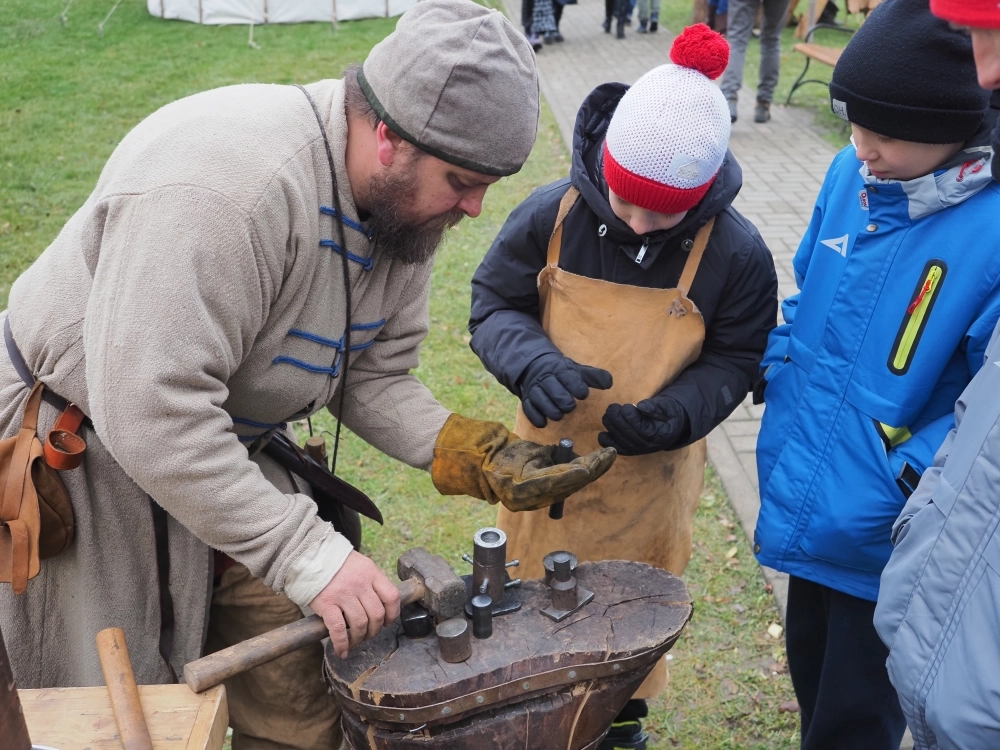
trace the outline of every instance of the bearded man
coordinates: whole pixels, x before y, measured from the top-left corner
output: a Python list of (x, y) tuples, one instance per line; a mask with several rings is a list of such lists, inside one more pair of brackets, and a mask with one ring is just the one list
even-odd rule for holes
[[(7, 347), (0, 351), (0, 433), (17, 434), (32, 381), (45, 384), (38, 434), (45, 435), (68, 400), (89, 417), (82, 433), (88, 444), (82, 466), (62, 473), (75, 513), (76, 539), (65, 552), (45, 560), (22, 594), (0, 586), (0, 621), (21, 687), (103, 684), (93, 636), (105, 626), (123, 626), (139, 683), (169, 682), (193, 658), (297, 619), (306, 606), (323, 617), (339, 655), (399, 615), (398, 593), (385, 575), (318, 515), (306, 485), (259, 450), (278, 431), (328, 405), (354, 433), (396, 459), (431, 472), (438, 489), (529, 510), (550, 504), (600, 476), (615, 458), (612, 451), (583, 456), (570, 466), (552, 466), (552, 448), (519, 440), (499, 425), (450, 414), (411, 373), (428, 326), (428, 297), (433, 254), (446, 228), (465, 216), (478, 217), (488, 185), (519, 170), (533, 145), (538, 121), (538, 81), (532, 49), (503, 15), (466, 0), (424, 0), (400, 19), (397, 29), (342, 79), (295, 86), (241, 85), (205, 92), (168, 105), (137, 125), (112, 154), (91, 196), (45, 252), (14, 284), (2, 319)], [(235, 748), (338, 748), (337, 708), (320, 681), (321, 648), (317, 644), (227, 683)]]

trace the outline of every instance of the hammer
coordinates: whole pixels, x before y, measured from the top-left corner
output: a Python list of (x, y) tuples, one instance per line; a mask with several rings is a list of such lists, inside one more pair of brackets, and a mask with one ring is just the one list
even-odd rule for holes
[[(201, 692), (220, 683), (229, 678), (271, 661), (300, 648), (328, 637), (327, 627), (320, 616), (312, 615), (188, 663), (184, 668), (184, 680), (193, 692)], [(419, 602), (436, 618), (443, 620), (454, 617), (462, 612), (466, 598), (465, 584), (446, 560), (421, 548), (414, 548), (401, 555), (397, 562), (397, 573), (401, 582), (397, 585), (402, 605)]]

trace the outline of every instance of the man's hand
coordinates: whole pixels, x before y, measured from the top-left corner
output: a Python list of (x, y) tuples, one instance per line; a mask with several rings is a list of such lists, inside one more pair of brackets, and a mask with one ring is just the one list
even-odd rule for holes
[(511, 511), (536, 510), (560, 501), (602, 476), (614, 464), (616, 450), (607, 448), (577, 458), (567, 464), (555, 464), (555, 446), (538, 444), (521, 439), (499, 423), (471, 419), (453, 413), (443, 427), (436, 442), (431, 473), (436, 488), (444, 495), (466, 494), (493, 503), (500, 502)]
[(385, 623), (394, 621), (400, 615), (400, 599), (398, 589), (371, 560), (353, 550), (330, 582), (310, 603), (310, 608), (322, 617), (329, 631), (332, 644), (338, 657), (345, 658), (349, 649), (377, 635)]
[(609, 404), (602, 421), (606, 431), (598, 434), (598, 443), (605, 447), (614, 447), (622, 456), (642, 455), (675, 448), (689, 436), (690, 424), (687, 414), (676, 400), (668, 396), (661, 396), (657, 398), (644, 400), (635, 405)]
[(538, 428), (544, 427), (548, 420), (558, 421), (576, 408), (576, 402), (587, 398), (590, 388), (605, 390), (612, 386), (612, 375), (607, 371), (599, 368), (581, 365), (569, 358), (558, 354), (550, 353), (537, 358), (530, 363), (524, 373), (521, 384), (522, 409), (531, 424)]

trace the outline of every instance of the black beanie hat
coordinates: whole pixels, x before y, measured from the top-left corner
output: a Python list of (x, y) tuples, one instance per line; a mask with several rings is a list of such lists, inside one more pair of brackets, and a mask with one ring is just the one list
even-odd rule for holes
[(840, 117), (881, 135), (908, 141), (933, 144), (966, 142), (982, 124), (988, 110), (989, 94), (978, 84), (970, 37), (967, 33), (951, 28), (949, 23), (930, 14), (929, 0), (886, 0), (872, 12), (844, 50), (834, 70), (830, 90), (832, 110)]

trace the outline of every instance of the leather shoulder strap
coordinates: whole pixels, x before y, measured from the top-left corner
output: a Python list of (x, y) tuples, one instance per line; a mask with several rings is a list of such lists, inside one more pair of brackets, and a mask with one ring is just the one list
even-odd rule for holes
[(14, 440), (14, 446), (7, 470), (7, 474), (0, 505), (0, 521), (8, 521), (19, 517), (25, 482), (30, 482), (31, 443), (36, 439), (37, 420), (43, 386), (39, 380), (32, 389), (25, 404), (21, 428)]
[(683, 295), (687, 297), (708, 243), (716, 217), (712, 217), (697, 233), (694, 241), (694, 245), (690, 252), (678, 283), (678, 287)]
[(564, 221), (569, 212), (575, 204), (580, 195), (578, 190), (571, 185), (560, 202), (553, 233), (549, 242), (547, 256), (547, 265), (552, 266), (557, 266), (560, 258)]

